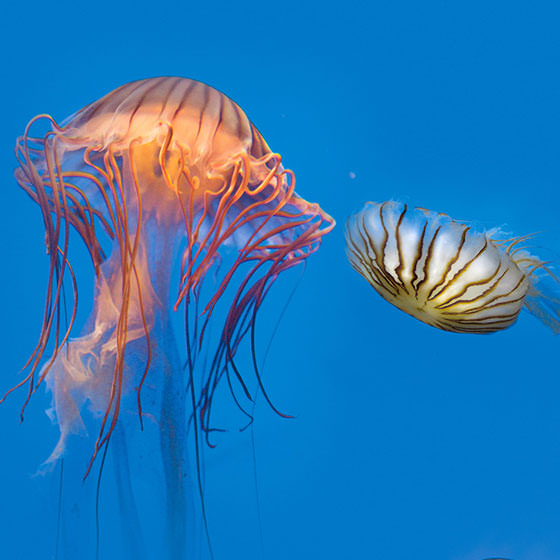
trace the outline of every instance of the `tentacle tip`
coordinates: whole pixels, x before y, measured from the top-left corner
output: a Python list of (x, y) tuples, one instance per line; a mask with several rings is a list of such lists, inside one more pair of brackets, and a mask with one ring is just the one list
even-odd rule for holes
[(248, 423), (240, 428), (239, 427), (239, 432), (243, 432), (253, 424), (255, 418), (251, 417)]

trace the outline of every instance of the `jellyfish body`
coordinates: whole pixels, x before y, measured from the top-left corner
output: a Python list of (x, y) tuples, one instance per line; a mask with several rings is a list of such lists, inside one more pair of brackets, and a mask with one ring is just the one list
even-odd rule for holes
[(554, 285), (551, 289), (538, 273), (543, 272), (556, 284), (555, 278), (544, 262), (530, 254), (522, 244), (531, 236), (502, 240), (498, 230), (489, 233), (477, 231), (470, 225), (453, 220), (447, 215), (419, 208), (410, 209), (404, 204), (390, 201), (382, 203), (368, 202), (363, 209), (348, 219), (346, 231), (347, 255), (353, 268), (363, 276), (382, 297), (403, 311), (428, 324), (444, 330), (465, 333), (490, 333), (504, 329), (514, 324), (522, 308), (526, 308), (556, 332), (560, 331), (559, 302)]
[[(86, 474), (124, 416), (134, 412), (141, 428), (147, 418), (157, 423), (162, 432), (162, 452), (167, 458), (168, 499), (181, 507), (181, 447), (187, 425), (193, 429), (198, 463), (200, 437), (210, 435), (212, 400), (221, 381), (227, 379), (235, 403), (245, 412), (241, 399), (251, 400), (251, 393), (234, 359), (243, 340), (250, 335), (255, 378), (265, 396), (254, 354), (254, 332), (257, 312), (278, 274), (303, 262), (319, 246), (321, 239), (335, 223), (317, 204), (311, 204), (296, 195), (294, 174), (282, 167), (280, 155), (272, 152), (256, 128), (232, 99), (204, 84), (189, 79), (164, 77), (128, 83), (81, 110), (59, 126), (49, 115), (40, 115), (30, 122), (15, 148), (20, 165), (15, 174), (18, 183), (40, 207), (45, 227), (50, 267), (42, 329), (37, 346), (27, 364), (27, 376), (15, 387), (28, 386), (24, 408), (38, 387), (46, 381), (53, 394), (54, 413), (61, 435), (49, 461), (63, 456), (70, 433), (82, 431), (84, 409), (96, 419), (96, 434)], [(95, 272), (94, 307), (86, 329), (80, 337), (70, 338), (77, 311), (77, 283), (71, 263), (71, 238), (76, 232), (85, 245)], [(184, 340), (181, 353), (174, 347), (171, 309), (184, 311)], [(159, 383), (162, 387), (158, 405), (146, 410), (143, 394)], [(226, 310), (218, 320), (214, 347), (210, 349), (209, 326), (220, 304)], [(197, 378), (198, 357), (203, 350), (211, 357)], [(32, 129), (43, 120), (51, 129), (43, 135), (32, 136)], [(68, 306), (64, 305), (64, 286), (73, 293)]]

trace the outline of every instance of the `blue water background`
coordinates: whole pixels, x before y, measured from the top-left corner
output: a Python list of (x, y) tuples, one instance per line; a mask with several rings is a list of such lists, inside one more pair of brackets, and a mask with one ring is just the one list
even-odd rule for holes
[[(207, 82), (233, 97), (297, 176), (297, 191), (333, 215), (339, 224), (312, 258), (274, 340), (265, 371), (265, 383), (277, 406), (297, 416), (292, 421), (279, 418), (261, 403), (257, 408), (255, 431), (260, 510), (265, 556), (270, 559), (479, 560), (492, 556), (529, 560), (560, 559), (560, 340), (525, 312), (511, 330), (491, 336), (454, 335), (429, 328), (388, 305), (349, 267), (344, 254), (344, 218), (367, 200), (396, 199), (520, 234), (540, 232), (537, 243), (560, 262), (560, 60), (559, 9), (556, 2), (350, 2), (22, 2), (3, 8), (0, 38), (3, 83), (0, 146), (2, 265), (2, 390), (12, 386), (39, 333), (48, 266), (39, 210), (13, 180), (15, 140), (32, 116), (46, 111), (59, 120), (127, 81), (158, 75), (180, 75)], [(34, 397), (22, 426), (18, 423), (23, 391), (0, 406), (0, 558), (5, 559), (53, 559), (57, 485), (33, 474), (52, 449), (58, 433), (44, 413), (51, 399), (42, 392)], [(223, 439), (208, 476), (209, 516), (218, 559), (259, 558), (254, 482), (248, 441), (234, 431)], [(267, 321), (273, 322), (298, 274), (274, 291)], [(104, 558), (114, 559), (110, 542), (103, 542)], [(110, 505), (116, 498), (110, 484), (103, 498)], [(92, 298), (87, 280), (81, 298)]]

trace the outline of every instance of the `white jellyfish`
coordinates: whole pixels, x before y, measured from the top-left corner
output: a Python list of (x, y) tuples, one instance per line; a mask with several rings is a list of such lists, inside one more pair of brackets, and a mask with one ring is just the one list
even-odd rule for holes
[(465, 333), (490, 333), (505, 329), (515, 323), (522, 307), (536, 316), (556, 333), (560, 332), (560, 293), (558, 280), (546, 262), (529, 253), (524, 243), (530, 236), (508, 238), (497, 229), (486, 232), (478, 231), (470, 225), (452, 219), (447, 215), (420, 208), (409, 209), (406, 204), (391, 201), (381, 203), (367, 202), (363, 209), (348, 218), (346, 229), (347, 254), (353, 268), (363, 276), (382, 297), (403, 311), (430, 325), (444, 330)]

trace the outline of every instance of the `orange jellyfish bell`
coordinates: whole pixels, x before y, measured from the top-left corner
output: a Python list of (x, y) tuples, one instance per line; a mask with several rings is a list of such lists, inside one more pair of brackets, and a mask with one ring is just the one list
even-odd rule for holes
[[(235, 403), (244, 410), (240, 400), (252, 397), (235, 358), (244, 337), (250, 333), (256, 383), (265, 396), (254, 355), (254, 331), (257, 312), (270, 287), (280, 273), (301, 263), (320, 246), (321, 238), (334, 227), (334, 221), (316, 204), (308, 203), (294, 192), (295, 180), (237, 104), (212, 87), (190, 79), (163, 76), (125, 84), (74, 114), (60, 126), (47, 114), (33, 118), (15, 149), (20, 165), (15, 174), (18, 183), (40, 207), (45, 226), (50, 267), (43, 323), (38, 343), (27, 365), (27, 375), (17, 386), (28, 385), (26, 404), (40, 385), (46, 381), (54, 396), (54, 413), (62, 435), (50, 459), (63, 455), (69, 434), (81, 431), (85, 409), (95, 420), (97, 433), (88, 470), (124, 415), (134, 411), (142, 424), (146, 417), (143, 389), (163, 383), (159, 415), (169, 414), (173, 394), (188, 394), (188, 424), (209, 436), (212, 399), (220, 382), (226, 377)], [(77, 282), (71, 264), (72, 231), (80, 236), (92, 260), (96, 279), (93, 311), (85, 331), (78, 338), (70, 338), (77, 311)], [(184, 343), (179, 353), (173, 343), (171, 310), (184, 307)], [(203, 368), (197, 358), (211, 343), (207, 327), (214, 316), (218, 333)], [(44, 136), (31, 134), (39, 120), (48, 123), (50, 129)], [(68, 279), (73, 291), (73, 303), (65, 307), (63, 296)], [(162, 432), (168, 423), (160, 417)], [(216, 314), (219, 305), (226, 311)]]

